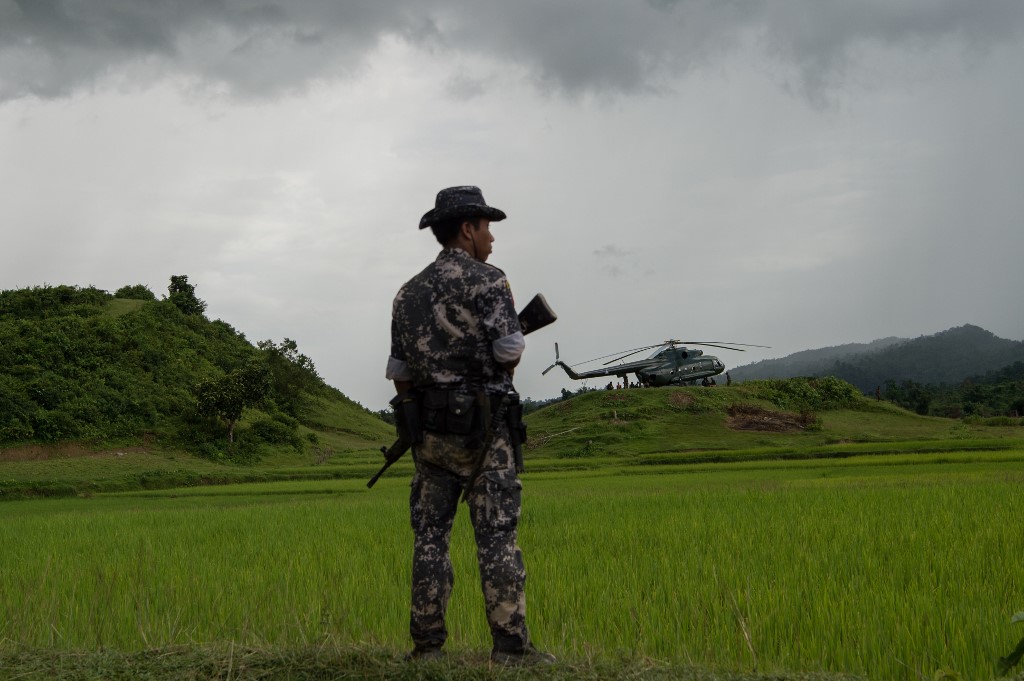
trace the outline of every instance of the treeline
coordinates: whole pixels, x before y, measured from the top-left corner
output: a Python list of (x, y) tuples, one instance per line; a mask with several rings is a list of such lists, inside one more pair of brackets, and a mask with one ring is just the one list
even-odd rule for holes
[[(227, 323), (202, 316), (206, 307), (184, 275), (172, 277), (167, 295), (159, 299), (144, 285), (125, 286), (113, 294), (92, 287), (52, 286), (0, 291), (0, 445), (67, 440), (108, 441), (155, 437), (214, 459), (255, 460), (262, 444), (304, 445), (298, 435), (304, 400), (316, 394), (338, 393), (323, 382), (310, 359), (299, 352), (294, 341), (252, 343)], [(242, 431), (235, 428), (244, 410), (258, 410)]]
[(920, 383), (910, 380), (899, 381), (886, 380), (882, 394), (885, 399), (918, 414), (940, 416), (951, 418), (1008, 416), (1013, 417), (1024, 415), (1024, 362), (1016, 362), (1004, 368), (969, 378), (955, 385)]

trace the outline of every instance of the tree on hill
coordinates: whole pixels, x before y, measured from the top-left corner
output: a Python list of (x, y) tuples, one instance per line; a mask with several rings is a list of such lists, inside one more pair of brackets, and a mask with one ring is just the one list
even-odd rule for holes
[(229, 442), (233, 443), (235, 426), (242, 415), (244, 409), (259, 406), (267, 397), (271, 388), (271, 373), (269, 368), (263, 361), (251, 360), (246, 365), (223, 376), (202, 381), (196, 386), (196, 394), (199, 412), (204, 415), (219, 418), (226, 423)]
[(317, 393), (324, 384), (322, 379), (318, 374), (311, 359), (298, 351), (296, 341), (286, 338), (278, 345), (270, 339), (258, 342), (257, 347), (263, 353), (270, 372), (273, 398), (281, 410), (292, 416), (297, 416), (304, 395)]
[(169, 294), (167, 299), (185, 314), (190, 316), (195, 315), (202, 315), (208, 305), (205, 302), (197, 298), (194, 285), (188, 283), (188, 279), (187, 275), (172, 275), (170, 278), (170, 284), (168, 288)]

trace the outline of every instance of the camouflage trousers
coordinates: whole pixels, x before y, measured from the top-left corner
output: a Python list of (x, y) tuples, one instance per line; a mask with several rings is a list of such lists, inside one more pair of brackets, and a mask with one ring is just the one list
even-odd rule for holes
[[(449, 553), (451, 531), (462, 491), (475, 465), (477, 452), (463, 448), (463, 439), (457, 436), (428, 433), (422, 444), (415, 448), (416, 472), (412, 481), (410, 504), (414, 543), (410, 632), (416, 647), (442, 646), (447, 638), (445, 614), (455, 580)], [(476, 540), (478, 563), (487, 616), (495, 650), (520, 650), (529, 642), (525, 618), (525, 570), (517, 539), (521, 502), (521, 483), (516, 473), (512, 451), (506, 428), (498, 430), (488, 451), (485, 464), (469, 491), (467, 503)]]

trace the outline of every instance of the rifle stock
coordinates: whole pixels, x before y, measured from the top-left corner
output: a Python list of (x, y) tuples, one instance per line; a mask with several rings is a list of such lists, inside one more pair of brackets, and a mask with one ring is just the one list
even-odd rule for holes
[(557, 316), (547, 302), (543, 295), (538, 293), (524, 308), (518, 315), (523, 334), (527, 335), (538, 329), (542, 328), (552, 323), (557, 320)]

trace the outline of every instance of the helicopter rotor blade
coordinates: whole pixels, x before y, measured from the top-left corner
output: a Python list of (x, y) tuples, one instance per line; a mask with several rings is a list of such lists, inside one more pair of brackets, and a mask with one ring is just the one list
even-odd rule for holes
[(661, 344), (651, 345), (633, 349), (633, 350), (620, 351), (599, 357), (572, 364), (573, 367), (597, 361), (623, 353), (630, 354), (653, 348)]
[(642, 347), (629, 351), (603, 363), (603, 366), (607, 366), (614, 363), (622, 360), (637, 353), (656, 348), (662, 347), (664, 343), (659, 343), (659, 344)]
[(773, 346), (767, 346), (752, 344), (741, 343), (726, 341), (677, 341), (681, 343), (700, 344), (721, 344), (733, 346), (755, 347), (760, 348), (770, 348)]
[(738, 347), (731, 347), (736, 345), (748, 347), (761, 348), (769, 348), (772, 346), (767, 346), (741, 343), (737, 343), (717, 341), (704, 342), (692, 341), (679, 341), (680, 344), (698, 345), (721, 348), (736, 351), (747, 351)]
[(636, 353), (657, 348), (674, 345), (677, 341), (666, 341), (666, 342), (639, 348), (628, 352), (604, 363), (603, 366), (607, 366), (615, 362), (619, 361)]

